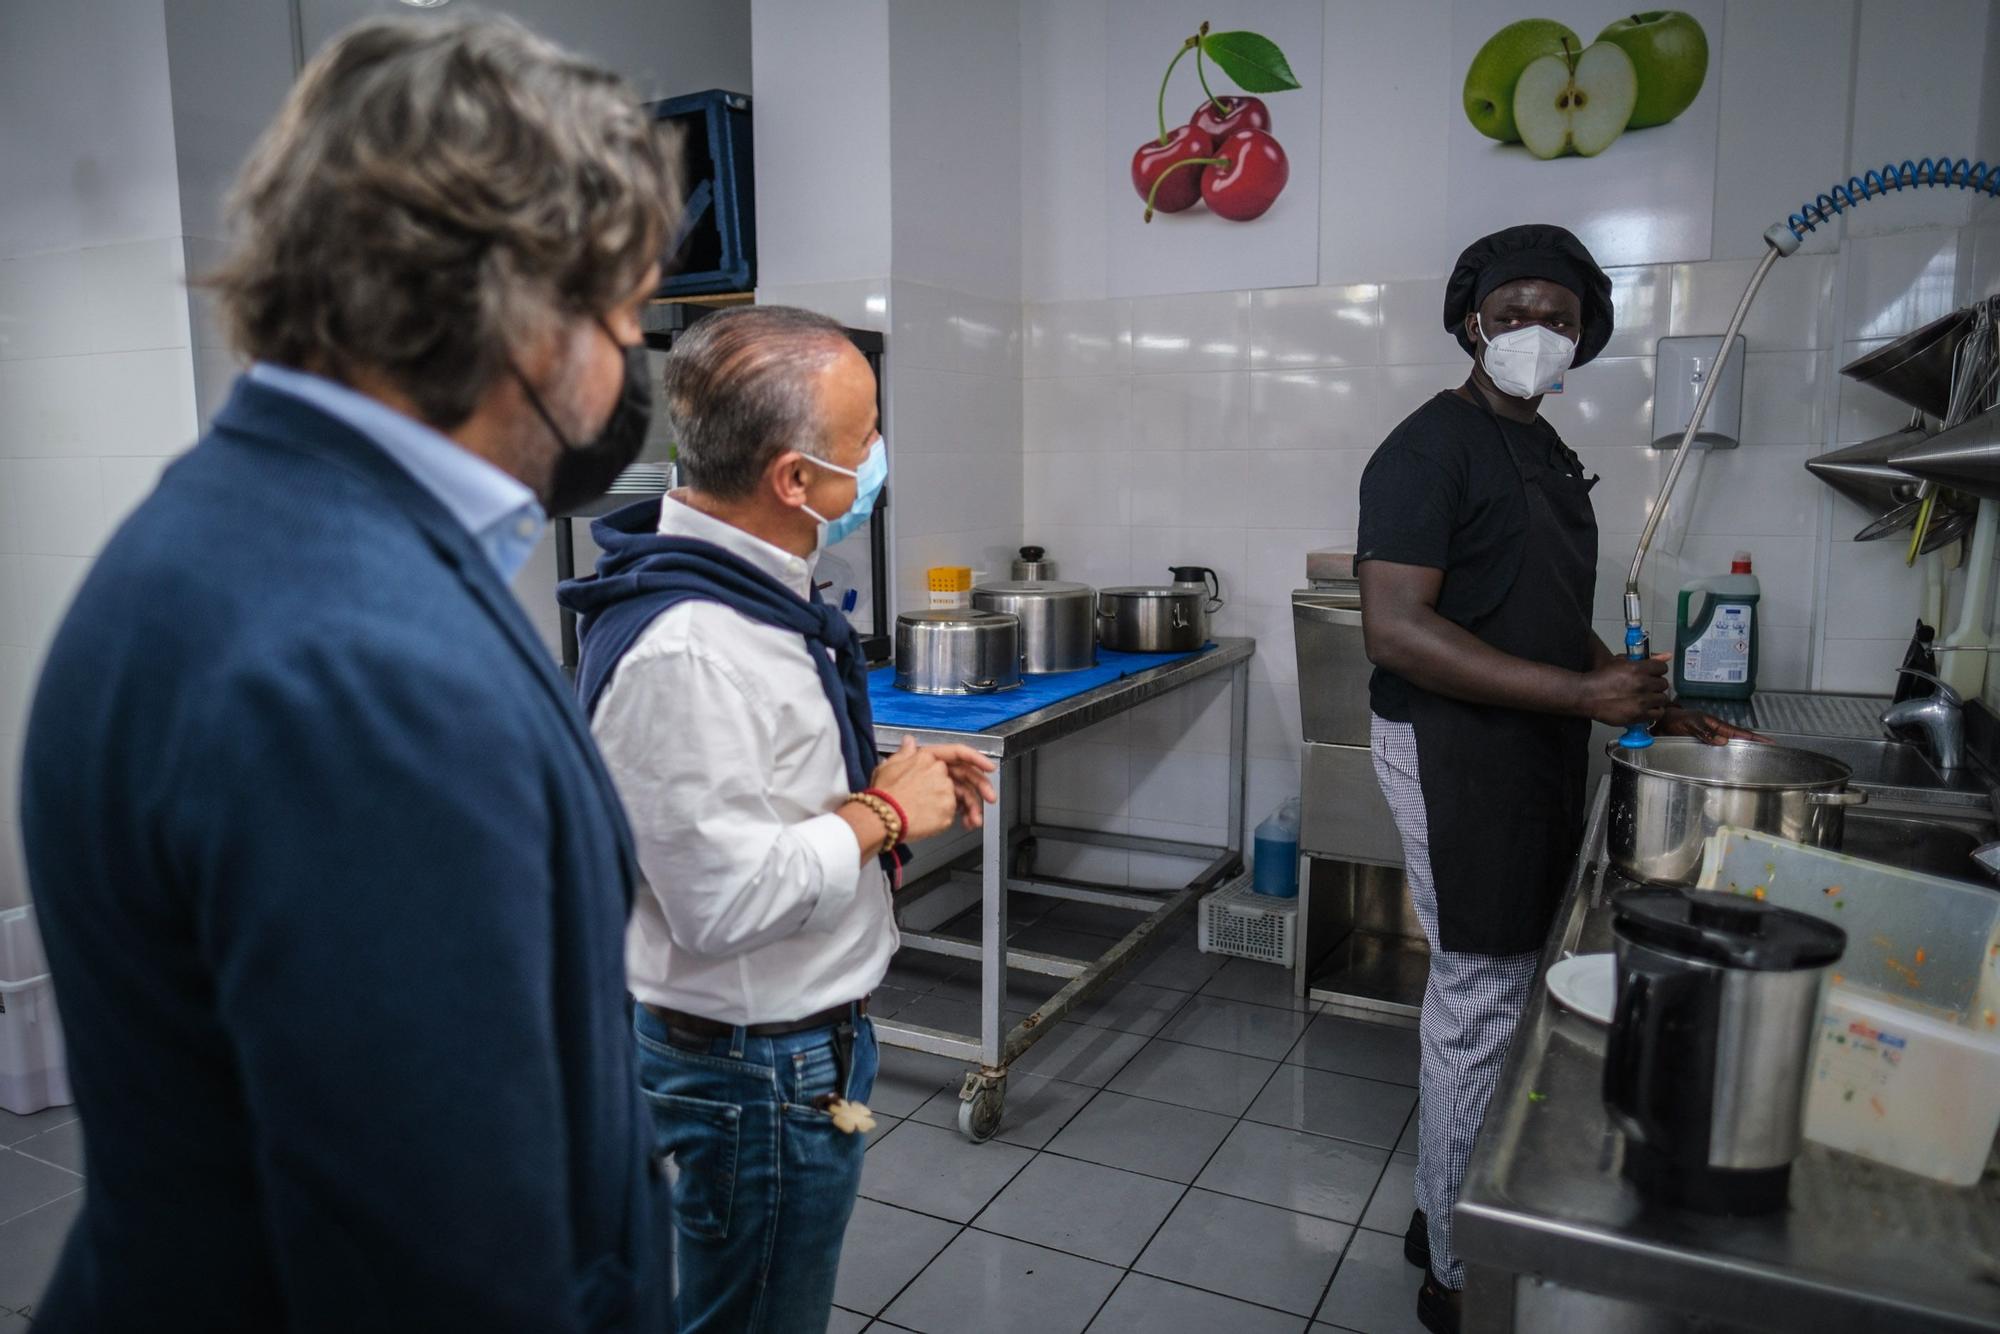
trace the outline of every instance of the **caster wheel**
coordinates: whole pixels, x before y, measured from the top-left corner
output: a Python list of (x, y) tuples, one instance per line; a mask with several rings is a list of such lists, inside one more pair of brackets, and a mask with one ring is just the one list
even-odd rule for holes
[(1004, 1082), (978, 1088), (968, 1097), (962, 1097), (958, 1110), (957, 1124), (961, 1133), (974, 1143), (982, 1143), (990, 1139), (1000, 1127), (1004, 1101)]

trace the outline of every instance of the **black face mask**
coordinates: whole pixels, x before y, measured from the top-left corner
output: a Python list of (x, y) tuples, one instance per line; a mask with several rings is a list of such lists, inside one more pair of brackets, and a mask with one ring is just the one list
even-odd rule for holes
[[(555, 422), (524, 375), (513, 370), (529, 400), (561, 447), (551, 475), (549, 494), (542, 499), (551, 518), (568, 513), (604, 495), (619, 475), (637, 459), (645, 444), (652, 411), (652, 395), (644, 344), (623, 348), (625, 366), (619, 399), (596, 438), (582, 445), (572, 444)], [(600, 326), (616, 345), (616, 337), (600, 320)]]

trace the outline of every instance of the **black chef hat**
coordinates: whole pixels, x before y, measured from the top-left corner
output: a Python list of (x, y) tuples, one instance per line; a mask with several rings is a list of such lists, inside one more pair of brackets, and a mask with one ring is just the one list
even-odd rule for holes
[(1461, 255), (1447, 284), (1443, 321), (1469, 355), (1476, 353), (1476, 345), (1464, 330), (1464, 317), (1475, 310), (1494, 289), (1525, 277), (1547, 280), (1565, 287), (1578, 295), (1582, 310), (1581, 329), (1573, 365), (1581, 366), (1592, 360), (1608, 342), (1613, 332), (1612, 283), (1580, 241), (1565, 228), (1544, 224), (1526, 224), (1503, 229), (1472, 243)]

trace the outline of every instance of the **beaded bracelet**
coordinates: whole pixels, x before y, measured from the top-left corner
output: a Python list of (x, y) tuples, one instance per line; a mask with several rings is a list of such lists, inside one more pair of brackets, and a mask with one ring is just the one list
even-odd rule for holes
[(890, 802), (871, 792), (857, 792), (849, 795), (848, 801), (860, 804), (874, 813), (884, 826), (887, 838), (886, 848), (893, 848), (902, 842), (903, 825), (897, 811)]

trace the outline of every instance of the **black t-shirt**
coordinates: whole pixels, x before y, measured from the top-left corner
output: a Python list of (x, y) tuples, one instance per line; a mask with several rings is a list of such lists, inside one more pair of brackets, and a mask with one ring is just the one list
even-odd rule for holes
[[(1445, 571), (1436, 610), (1447, 619), (1469, 629), (1498, 607), (1511, 589), (1519, 568), (1528, 517), (1524, 484), (1506, 446), (1509, 438), (1524, 459), (1546, 462), (1569, 475), (1582, 475), (1582, 464), (1547, 422), (1517, 423), (1502, 419), (1451, 391), (1439, 393), (1402, 421), (1376, 450), (1362, 476), (1356, 562), (1379, 560)], [(1409, 721), (1409, 681), (1377, 667), (1370, 681), (1371, 709), (1391, 721)]]

